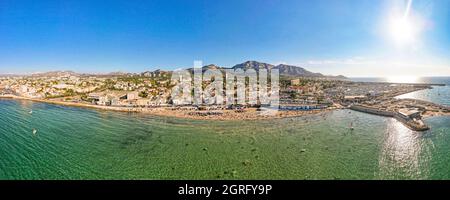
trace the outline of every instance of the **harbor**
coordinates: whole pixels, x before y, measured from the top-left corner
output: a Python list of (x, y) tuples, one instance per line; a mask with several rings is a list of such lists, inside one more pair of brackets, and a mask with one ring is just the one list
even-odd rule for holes
[(395, 118), (395, 119), (403, 124), (410, 129), (416, 131), (424, 131), (429, 130), (429, 128), (422, 120), (419, 112), (420, 111), (403, 109), (396, 112), (395, 111), (381, 110), (376, 108), (364, 106), (357, 105), (353, 105), (349, 107), (349, 108), (353, 110), (367, 113), (377, 115)]

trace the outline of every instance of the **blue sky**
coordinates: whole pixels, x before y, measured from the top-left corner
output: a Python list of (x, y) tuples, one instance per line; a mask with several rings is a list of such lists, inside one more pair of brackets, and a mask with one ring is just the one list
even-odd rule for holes
[[(328, 74), (354, 76), (424, 75), (450, 75), (450, 0), (412, 0), (408, 18), (408, 29), (413, 35), (389, 26), (394, 19), (404, 15), (409, 0), (339, 0), (319, 0), (315, 1), (303, 0), (234, 0), (214, 1), (210, 0), (198, 1), (193, 0), (129, 1), (61, 0), (38, 1), (0, 0), (0, 73), (28, 73), (55, 70), (73, 70), (79, 72), (100, 72), (121, 71), (136, 72), (158, 69), (173, 69), (192, 66), (194, 60), (201, 60), (206, 64), (212, 63), (227, 67), (249, 60), (256, 60), (275, 64), (282, 63), (298, 65), (313, 71)], [(399, 39), (391, 35), (409, 35), (408, 40)]]

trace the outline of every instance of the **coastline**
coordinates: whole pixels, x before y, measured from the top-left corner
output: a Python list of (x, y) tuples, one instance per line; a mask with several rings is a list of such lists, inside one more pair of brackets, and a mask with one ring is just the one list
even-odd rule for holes
[[(305, 110), (297, 111), (279, 110), (274, 114), (268, 115), (263, 113), (266, 111), (259, 111), (255, 108), (245, 108), (239, 112), (235, 110), (224, 110), (220, 109), (203, 111), (186, 109), (178, 109), (175, 107), (126, 107), (106, 106), (75, 102), (70, 102), (57, 100), (39, 99), (24, 97), (9, 94), (7, 95), (0, 95), (0, 99), (8, 99), (25, 100), (37, 102), (73, 107), (102, 110), (106, 111), (129, 112), (148, 114), (163, 117), (172, 117), (184, 119), (217, 121), (228, 121), (251, 120), (274, 119), (297, 117), (317, 114), (344, 108), (344, 107), (337, 105), (323, 109)], [(450, 116), (450, 113), (434, 112), (428, 110), (422, 117), (427, 118), (437, 116)], [(415, 88), (409, 91), (397, 93), (389, 96), (392, 98), (405, 94), (422, 90), (428, 89), (430, 88)], [(435, 104), (436, 103), (428, 102), (427, 103)]]
[(137, 107), (124, 107), (104, 106), (80, 103), (40, 99), (36, 99), (12, 95), (0, 95), (0, 99), (6, 99), (25, 100), (43, 103), (74, 107), (103, 110), (107, 111), (130, 112), (149, 114), (162, 117), (171, 117), (187, 119), (201, 120), (224, 121), (250, 120), (273, 119), (288, 118), (316, 114), (337, 109), (339, 108), (332, 108), (303, 111), (278, 111), (272, 115), (267, 115), (263, 114), (263, 111), (259, 111), (255, 108), (246, 108), (241, 112), (237, 112), (234, 110), (212, 110), (209, 112), (220, 112), (220, 115), (194, 115), (191, 113), (196, 112), (200, 113), (203, 111), (183, 110), (176, 110), (171, 107), (157, 107), (153, 108), (145, 107), (147, 108)]

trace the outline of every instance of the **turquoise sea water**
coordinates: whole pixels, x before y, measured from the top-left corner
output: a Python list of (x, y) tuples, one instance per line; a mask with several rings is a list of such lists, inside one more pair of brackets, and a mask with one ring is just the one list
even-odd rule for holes
[(435, 86), (431, 89), (422, 90), (402, 95), (401, 95), (396, 98), (407, 98), (418, 99), (432, 102), (437, 103), (443, 105), (450, 106), (450, 85), (445, 85), (447, 86)]
[[(0, 100), (0, 179), (450, 179), (450, 117), (429, 118), (425, 121), (433, 128), (425, 133), (411, 131), (393, 119), (345, 110), (336, 111), (305, 117), (257, 121), (200, 121), (148, 116), (143, 114), (101, 111), (17, 100)], [(348, 127), (352, 121), (356, 130), (350, 131)], [(38, 130), (34, 136), (32, 129)]]

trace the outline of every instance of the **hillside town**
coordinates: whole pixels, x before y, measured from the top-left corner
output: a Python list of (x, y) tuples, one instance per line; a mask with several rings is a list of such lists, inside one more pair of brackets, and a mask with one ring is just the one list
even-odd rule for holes
[[(225, 104), (179, 105), (175, 104), (171, 96), (172, 89), (177, 83), (171, 79), (172, 72), (157, 70), (134, 74), (126, 73), (117, 73), (102, 75), (77, 74), (72, 72), (53, 72), (23, 76), (6, 76), (0, 77), (0, 96), (5, 97), (10, 97), (71, 105), (92, 107), (105, 109), (126, 111), (147, 112), (156, 114), (199, 119), (250, 119), (261, 118), (259, 114), (267, 110), (260, 104), (245, 104), (233, 105)], [(397, 99), (396, 96), (424, 89), (429, 89), (434, 85), (424, 84), (404, 84), (355, 82), (344, 79), (339, 79), (321, 76), (313, 77), (297, 75), (281, 74), (280, 82), (278, 114), (274, 117), (282, 117), (295, 116), (335, 109), (348, 108), (364, 112), (386, 116), (395, 117), (417, 130), (426, 130), (427, 128), (421, 120), (421, 116), (449, 114), (449, 107), (422, 101), (407, 99)], [(256, 67), (247, 65), (240, 65), (247, 69)], [(209, 82), (204, 80), (202, 86), (207, 86)]]
[[(111, 76), (91, 76), (71, 74), (62, 74), (48, 76), (44, 74), (40, 76), (27, 76), (5, 77), (0, 78), (0, 87), (2, 95), (15, 95), (21, 97), (33, 99), (40, 99), (105, 106), (122, 107), (166, 107), (174, 105), (171, 98), (171, 89), (176, 83), (172, 82), (170, 72), (158, 72), (145, 72), (140, 74)], [(319, 107), (323, 108), (333, 106), (333, 102), (337, 100), (340, 96), (328, 90), (333, 87), (345, 84), (349, 81), (335, 80), (330, 80), (310, 78), (294, 79), (293, 81), (283, 80), (282, 86), (280, 92), (281, 104), (286, 105), (302, 105), (314, 108)], [(220, 108), (220, 105), (215, 105), (214, 108)], [(208, 84), (206, 80), (204, 84)]]
[(148, 72), (144, 73), (140, 76), (116, 75), (101, 76), (87, 75), (77, 75), (73, 73), (45, 74), (37, 76), (26, 76), (4, 77), (0, 78), (0, 88), (2, 94), (11, 94), (32, 99), (43, 99), (63, 101), (67, 102), (86, 103), (107, 106), (149, 106), (166, 105), (168, 94), (170, 94), (169, 79), (170, 77), (168, 72), (157, 71), (152, 73)]

